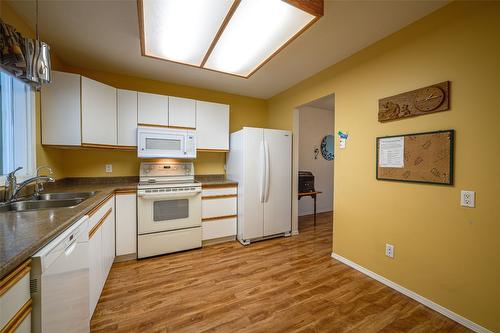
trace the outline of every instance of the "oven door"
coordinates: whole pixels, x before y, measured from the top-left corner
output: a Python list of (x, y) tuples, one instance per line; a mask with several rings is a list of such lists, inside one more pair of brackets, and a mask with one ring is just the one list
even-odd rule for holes
[(201, 226), (201, 190), (197, 189), (189, 192), (169, 193), (147, 193), (143, 190), (138, 190), (138, 195), (137, 199), (138, 205), (138, 234), (141, 235), (151, 233), (197, 227)]
[(185, 131), (178, 131), (144, 130), (138, 129), (138, 158), (185, 158), (187, 154), (186, 149), (186, 135)]

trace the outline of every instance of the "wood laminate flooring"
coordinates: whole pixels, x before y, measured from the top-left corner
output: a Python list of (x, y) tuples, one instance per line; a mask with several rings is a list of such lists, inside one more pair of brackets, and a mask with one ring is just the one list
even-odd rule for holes
[(312, 215), (300, 219), (300, 235), (291, 237), (268, 240), (245, 247), (236, 242), (213, 245), (201, 249), (138, 261), (132, 261), (114, 264), (107, 281), (91, 322), (91, 332), (469, 332), (469, 330), (436, 312), (331, 258), (332, 228), (332, 213), (318, 214), (317, 227), (313, 226)]

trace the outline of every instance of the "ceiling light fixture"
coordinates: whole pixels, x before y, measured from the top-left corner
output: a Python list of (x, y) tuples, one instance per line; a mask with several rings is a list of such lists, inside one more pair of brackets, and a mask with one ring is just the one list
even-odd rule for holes
[(293, 40), (320, 18), (323, 14), (323, 0), (151, 0), (137, 0), (138, 5), (142, 55), (189, 65), (248, 78)]

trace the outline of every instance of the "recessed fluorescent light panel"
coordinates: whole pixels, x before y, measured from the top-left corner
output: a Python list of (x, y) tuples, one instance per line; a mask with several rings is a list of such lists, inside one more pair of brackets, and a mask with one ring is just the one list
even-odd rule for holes
[(143, 11), (144, 49), (145, 54), (154, 57), (196, 66), (200, 66), (211, 44), (230, 9), (233, 1), (219, 0), (142, 0)]
[(243, 77), (248, 77), (261, 67), (274, 55), (323, 15), (323, 0), (302, 1), (296, 0), (138, 0), (141, 23), (141, 39), (143, 55), (186, 64)]

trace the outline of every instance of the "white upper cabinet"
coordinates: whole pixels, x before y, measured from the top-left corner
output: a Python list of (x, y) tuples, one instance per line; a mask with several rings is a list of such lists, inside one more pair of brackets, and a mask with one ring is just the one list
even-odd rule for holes
[(138, 92), (138, 124), (145, 124), (156, 125), (169, 126), (168, 111), (168, 96), (146, 93)]
[(42, 85), (41, 94), (41, 110), (42, 144), (51, 145), (74, 145), (81, 146), (80, 83), (81, 79), (80, 75), (55, 71), (51, 71), (52, 82), (46, 85)]
[(41, 95), (41, 114), (42, 144), (47, 145), (74, 146), (101, 146), (106, 148), (133, 149), (137, 144), (137, 125), (145, 125), (175, 127), (196, 129), (197, 137), (197, 149), (211, 151), (229, 151), (229, 105), (176, 97), (118, 89), (91, 79), (75, 74), (52, 71), (52, 84), (42, 86)]
[(137, 97), (138, 93), (135, 91), (117, 89), (117, 133), (118, 137), (117, 141), (117, 145), (122, 146), (137, 146), (137, 108), (138, 102)]
[(181, 98), (177, 97), (171, 97), (170, 95), (169, 100), (168, 112), (169, 114), (169, 126), (174, 127), (179, 127), (196, 128), (196, 101), (192, 99)]
[(197, 143), (197, 149), (216, 150), (229, 150), (229, 105), (200, 101), (196, 101), (196, 121)]
[(107, 85), (94, 80), (83, 77), (81, 79), (81, 107), (82, 129), (82, 143), (92, 144), (113, 145), (117, 145), (117, 121), (116, 88)]

